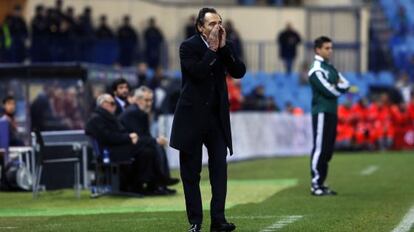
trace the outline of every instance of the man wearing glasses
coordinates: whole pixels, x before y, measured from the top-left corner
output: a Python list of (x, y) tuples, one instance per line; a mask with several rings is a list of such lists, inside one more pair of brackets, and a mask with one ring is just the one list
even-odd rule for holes
[(134, 192), (138, 192), (139, 187), (144, 184), (150, 185), (154, 185), (160, 177), (154, 169), (156, 158), (153, 154), (140, 152), (140, 147), (137, 145), (139, 140), (137, 133), (129, 133), (122, 125), (115, 116), (116, 106), (114, 98), (108, 94), (102, 94), (97, 99), (97, 108), (92, 114), (86, 125), (85, 133), (97, 140), (100, 148), (109, 150), (111, 162), (132, 161), (131, 167), (131, 171), (128, 173), (126, 182), (129, 184), (122, 191)]

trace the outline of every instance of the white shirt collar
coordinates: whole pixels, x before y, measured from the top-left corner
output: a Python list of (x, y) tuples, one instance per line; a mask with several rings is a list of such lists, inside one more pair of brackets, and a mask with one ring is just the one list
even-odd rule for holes
[(207, 47), (208, 48), (209, 48), (209, 44), (208, 43), (200, 33), (200, 36), (203, 41)]
[(121, 106), (123, 111), (123, 109), (124, 109), (126, 104), (125, 101), (124, 101), (121, 99), (117, 97), (115, 97), (115, 99)]
[(314, 58), (319, 61), (322, 61), (323, 63), (324, 59), (324, 58), (319, 55), (315, 55), (315, 57)]

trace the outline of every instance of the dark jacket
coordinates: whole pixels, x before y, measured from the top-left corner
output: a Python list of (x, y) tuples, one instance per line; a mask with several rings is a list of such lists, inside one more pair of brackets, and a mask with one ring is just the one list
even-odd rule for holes
[(117, 98), (115, 97), (114, 96), (116, 107), (115, 115), (118, 116), (127, 108), (129, 104), (127, 100), (124, 101), (123, 99), (122, 101), (126, 102), (125, 103), (125, 105), (123, 108), (122, 106), (119, 102)]
[(150, 132), (150, 126), (148, 114), (141, 110), (136, 104), (132, 104), (127, 107), (124, 112), (123, 112), (119, 115), (119, 119), (121, 123), (128, 131), (129, 132), (134, 132), (138, 134), (139, 138), (138, 143), (144, 144), (148, 144), (151, 143), (155, 145), (156, 141), (152, 136)]
[(114, 115), (103, 109), (104, 108), (97, 107), (95, 111), (92, 114), (86, 125), (85, 131), (87, 135), (94, 137), (102, 147), (112, 146), (127, 145), (132, 144), (128, 131), (124, 128)]
[(220, 122), (224, 132), (226, 145), (232, 155), (232, 145), (229, 112), (229, 105), (227, 87), (225, 78), (227, 71), (233, 78), (242, 78), (246, 70), (245, 66), (235, 55), (232, 47), (229, 41), (226, 41), (226, 46), (215, 52), (209, 50), (199, 34), (191, 37), (182, 43), (180, 47), (180, 54), (182, 77), (181, 93), (177, 105), (174, 116), (170, 141), (170, 146), (179, 150), (189, 153), (197, 152), (202, 142), (202, 131), (208, 124), (207, 114), (209, 116), (211, 96), (214, 92), (215, 87), (219, 95), (219, 114)]
[(301, 41), (301, 39), (299, 35), (296, 31), (292, 30), (286, 30), (282, 32), (281, 32), (278, 37), (279, 51), (279, 56), (282, 58), (295, 58), (296, 56), (296, 50), (297, 46)]

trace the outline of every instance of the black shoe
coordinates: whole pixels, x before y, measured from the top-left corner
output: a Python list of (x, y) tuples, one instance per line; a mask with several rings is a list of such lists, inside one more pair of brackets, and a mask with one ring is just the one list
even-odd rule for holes
[(190, 229), (189, 227), (188, 232), (201, 232), (201, 224), (191, 224)]
[(164, 191), (170, 194), (171, 195), (176, 194), (177, 191), (175, 189), (171, 189), (167, 187), (164, 187)]
[(159, 188), (148, 190), (146, 194), (146, 195), (151, 196), (163, 196), (172, 195), (176, 194), (176, 190), (167, 188), (168, 187), (157, 187)]
[(169, 186), (175, 185), (179, 183), (179, 179), (177, 178), (168, 178), (162, 181), (163, 186), (164, 185)]
[(212, 223), (210, 229), (211, 232), (223, 232), (232, 231), (236, 229), (236, 227), (233, 223), (225, 222), (223, 223)]

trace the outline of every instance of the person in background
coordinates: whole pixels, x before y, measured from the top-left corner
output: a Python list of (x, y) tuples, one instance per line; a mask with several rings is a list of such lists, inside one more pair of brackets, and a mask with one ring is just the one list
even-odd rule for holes
[(6, 17), (3, 27), (7, 27), (10, 38), (10, 45), (6, 51), (6, 61), (9, 62), (22, 63), (26, 58), (26, 47), (25, 43), (28, 36), (28, 32), (26, 23), (23, 17), (22, 7), (16, 4), (11, 14)]
[(243, 49), (242, 42), (240, 36), (240, 35), (233, 25), (233, 22), (229, 20), (227, 20), (224, 25), (224, 26), (226, 29), (227, 35), (229, 40), (232, 41), (234, 49), (235, 55), (237, 55), (239, 59), (243, 60)]
[(151, 69), (156, 69), (160, 64), (161, 57), (162, 47), (164, 41), (164, 37), (161, 31), (156, 24), (156, 22), (155, 18), (151, 17), (148, 22), (148, 26), (144, 32), (145, 46), (145, 58), (148, 65)]
[(135, 58), (139, 46), (138, 35), (135, 29), (131, 26), (130, 21), (130, 17), (127, 15), (123, 17), (123, 23), (119, 29), (118, 30), (117, 34), (119, 50), (119, 56), (118, 61), (121, 66), (131, 66), (135, 60)]
[(195, 15), (191, 15), (189, 18), (188, 22), (185, 27), (185, 38), (188, 38), (192, 36), (196, 33), (194, 29), (194, 25), (196, 18), (196, 16)]
[(268, 96), (265, 95), (265, 90), (263, 85), (257, 85), (252, 91), (245, 99), (243, 107), (243, 110), (260, 111), (280, 111), (279, 107), (276, 104), (272, 97)]
[(47, 48), (49, 36), (48, 35), (48, 22), (46, 17), (46, 13), (45, 9), (43, 5), (36, 6), (35, 15), (31, 22), (31, 47), (30, 54), (32, 63), (39, 62), (46, 62), (49, 58), (49, 53)]
[(296, 116), (302, 116), (304, 113), (303, 109), (299, 108), (301, 107), (296, 107), (290, 102), (286, 102), (285, 108), (285, 112), (287, 112), (289, 114)]
[(128, 99), (129, 94), (130, 92), (130, 88), (129, 84), (127, 80), (123, 78), (120, 78), (115, 80), (112, 84), (111, 88), (113, 97), (114, 97), (116, 105), (115, 115), (118, 116), (122, 113), (129, 104)]
[(112, 39), (114, 36), (114, 34), (109, 26), (108, 27), (107, 20), (107, 16), (105, 15), (101, 15), (99, 19), (99, 25), (95, 33), (96, 37), (101, 40), (108, 39)]
[(148, 83), (148, 76), (147, 78), (148, 67), (146, 63), (144, 62), (139, 62), (137, 66), (137, 88), (143, 85), (147, 85)]
[(277, 38), (277, 43), (279, 47), (279, 57), (284, 61), (286, 73), (291, 73), (294, 66), (294, 62), (297, 54), (297, 47), (301, 41), (301, 39), (300, 35), (296, 32), (291, 24), (292, 23), (287, 23), (286, 26), (285, 30), (279, 33), (278, 37)]
[(353, 148), (355, 135), (355, 120), (353, 117), (352, 106), (351, 101), (348, 101), (343, 104), (339, 105), (338, 110), (338, 115), (337, 134), (336, 139), (335, 148), (339, 150), (350, 150)]
[(331, 39), (325, 36), (321, 36), (314, 40), (314, 50), (315, 54), (313, 64), (308, 72), (309, 80), (312, 90), (312, 113), (313, 143), (310, 166), (311, 172), (311, 194), (315, 196), (319, 196), (336, 195), (337, 193), (329, 188), (325, 183), (328, 173), (328, 165), (333, 155), (335, 143), (338, 117), (337, 114), (338, 97), (348, 91), (350, 84), (341, 73), (339, 73), (333, 65), (329, 63), (333, 50), (333, 44)]
[(24, 146), (24, 144), (22, 140), (18, 138), (17, 123), (15, 118), (16, 108), (16, 102), (13, 96), (8, 96), (4, 98), (2, 102), (4, 111), (2, 117), (5, 117), (9, 122), (9, 145), (12, 146)]
[(159, 173), (154, 169), (156, 162), (156, 158), (154, 154), (146, 151), (138, 144), (140, 137), (134, 132), (129, 133), (118, 120), (115, 115), (116, 106), (114, 98), (108, 94), (102, 94), (97, 99), (97, 107), (86, 123), (85, 133), (95, 139), (103, 151), (105, 149), (109, 151), (111, 162), (131, 162), (129, 169), (126, 175), (126, 179), (122, 180), (121, 190), (129, 192), (134, 192), (149, 195), (164, 195), (171, 194), (162, 190), (165, 186)]
[(228, 90), (230, 107), (230, 111), (232, 112), (241, 110), (244, 103), (244, 98), (241, 92), (241, 84), (240, 80), (236, 79), (234, 79), (229, 75), (227, 75), (226, 79)]
[[(132, 98), (132, 103), (127, 108), (119, 117), (119, 119), (122, 124), (128, 131), (137, 133), (140, 139), (137, 144), (141, 150), (152, 154), (156, 157), (156, 161), (154, 169), (159, 173), (166, 185), (172, 185), (178, 183), (179, 179), (171, 178), (167, 157), (164, 148), (168, 143), (167, 139), (163, 136), (159, 136), (155, 138), (151, 135), (150, 130), (151, 123), (150, 119), (150, 115), (152, 112), (153, 94), (152, 90), (145, 86), (142, 86), (136, 89)], [(171, 190), (164, 186), (164, 188), (158, 190), (167, 193), (175, 193), (175, 190)]]

